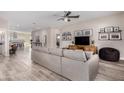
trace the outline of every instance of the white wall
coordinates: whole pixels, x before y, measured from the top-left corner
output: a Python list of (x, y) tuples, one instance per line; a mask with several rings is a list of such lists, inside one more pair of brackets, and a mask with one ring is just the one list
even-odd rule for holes
[[(61, 28), (62, 32), (67, 31), (73, 31), (71, 32), (78, 30), (90, 28), (93, 28), (93, 35), (92, 39), (95, 40), (95, 43), (98, 48), (105, 47), (112, 47), (118, 49), (120, 51), (120, 55), (121, 59), (124, 59), (124, 12), (123, 14), (119, 14), (106, 17), (99, 18), (91, 20), (90, 20), (83, 22), (79, 22), (79, 23), (66, 26), (65, 26)], [(100, 28), (106, 27), (107, 26), (119, 26), (122, 31), (122, 40), (118, 41), (99, 41), (98, 38), (98, 33)]]
[(2, 41), (0, 41), (1, 42), (4, 44), (0, 47), (1, 49), (0, 50), (2, 50), (1, 53), (2, 51), (2, 55), (7, 56), (9, 56), (9, 52), (8, 39), (7, 40), (8, 36), (8, 21), (1, 17), (0, 18), (0, 32), (3, 33)]
[[(58, 29), (59, 28), (51, 28), (43, 30), (41, 30), (39, 34), (42, 38), (43, 34), (43, 33), (47, 35), (48, 39), (47, 43), (47, 47), (51, 47), (56, 48), (56, 34), (69, 31), (72, 32), (73, 35), (74, 31), (85, 29), (92, 28), (93, 30), (93, 36), (90, 38), (93, 40), (95, 40), (95, 44), (98, 48), (99, 50), (102, 47), (112, 47), (118, 49), (120, 51), (120, 55), (121, 59), (124, 59), (124, 49), (123, 51), (124, 43), (124, 13), (120, 13), (120, 14), (113, 15), (100, 18), (98, 18), (86, 21), (82, 21), (74, 24), (64, 26)], [(99, 41), (98, 38), (98, 33), (100, 29), (101, 28), (106, 27), (109, 26), (119, 26), (122, 31), (122, 40), (118, 41)], [(69, 41), (61, 41), (61, 47), (67, 47), (70, 43), (71, 45), (71, 41), (67, 42)]]

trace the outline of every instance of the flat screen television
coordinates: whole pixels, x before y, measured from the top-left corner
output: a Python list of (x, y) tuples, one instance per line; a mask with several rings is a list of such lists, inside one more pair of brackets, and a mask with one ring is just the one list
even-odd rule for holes
[(80, 37), (75, 37), (75, 45), (90, 45), (90, 37), (88, 36), (84, 36), (86, 37), (82, 36)]

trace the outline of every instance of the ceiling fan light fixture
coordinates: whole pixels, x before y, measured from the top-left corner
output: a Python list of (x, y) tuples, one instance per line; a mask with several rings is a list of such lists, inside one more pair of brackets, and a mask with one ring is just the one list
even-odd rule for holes
[(58, 19), (58, 21), (63, 20), (65, 22), (70, 22), (72, 18), (79, 18), (80, 15), (73, 15), (75, 16), (71, 15), (71, 11), (64, 11), (64, 16), (60, 16), (62, 17)]
[(64, 19), (65, 22), (68, 22), (68, 18), (66, 16)]
[(70, 22), (71, 20), (67, 17), (65, 17), (64, 20), (64, 22)]

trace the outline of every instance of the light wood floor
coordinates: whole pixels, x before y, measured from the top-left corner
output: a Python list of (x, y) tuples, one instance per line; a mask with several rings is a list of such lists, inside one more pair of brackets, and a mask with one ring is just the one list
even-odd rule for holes
[[(0, 56), (0, 80), (3, 81), (65, 81), (69, 80), (65, 78), (47, 69), (46, 68), (39, 65), (31, 61), (31, 58), (30, 49), (28, 48), (24, 50), (19, 50), (16, 55), (10, 56), (11, 57), (6, 57)], [(107, 62), (100, 60), (99, 69), (98, 75), (97, 76), (95, 80), (96, 81), (111, 81), (124, 80), (124, 61), (119, 62), (117, 63)]]
[(34, 80), (41, 81), (63, 81), (68, 80), (51, 71), (31, 61), (30, 49), (29, 51), (29, 49), (25, 49), (24, 51), (22, 50), (20, 50), (16, 53), (17, 54), (9, 57), (6, 57), (0, 56), (0, 80), (3, 81), (36, 81)]
[(112, 62), (100, 60), (99, 65), (99, 70), (97, 76), (95, 80), (98, 81), (124, 81), (124, 61), (120, 60), (122, 61), (116, 62)]

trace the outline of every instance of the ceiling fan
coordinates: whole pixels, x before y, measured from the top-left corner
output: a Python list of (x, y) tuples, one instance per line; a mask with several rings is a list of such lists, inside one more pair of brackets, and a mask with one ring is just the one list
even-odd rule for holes
[(73, 12), (69, 11), (64, 11), (64, 15), (62, 16), (60, 17), (62, 18), (57, 19), (58, 21), (62, 20), (66, 22), (70, 22), (72, 18), (79, 18), (81, 16), (79, 15), (73, 15), (72, 17), (71, 13)]

